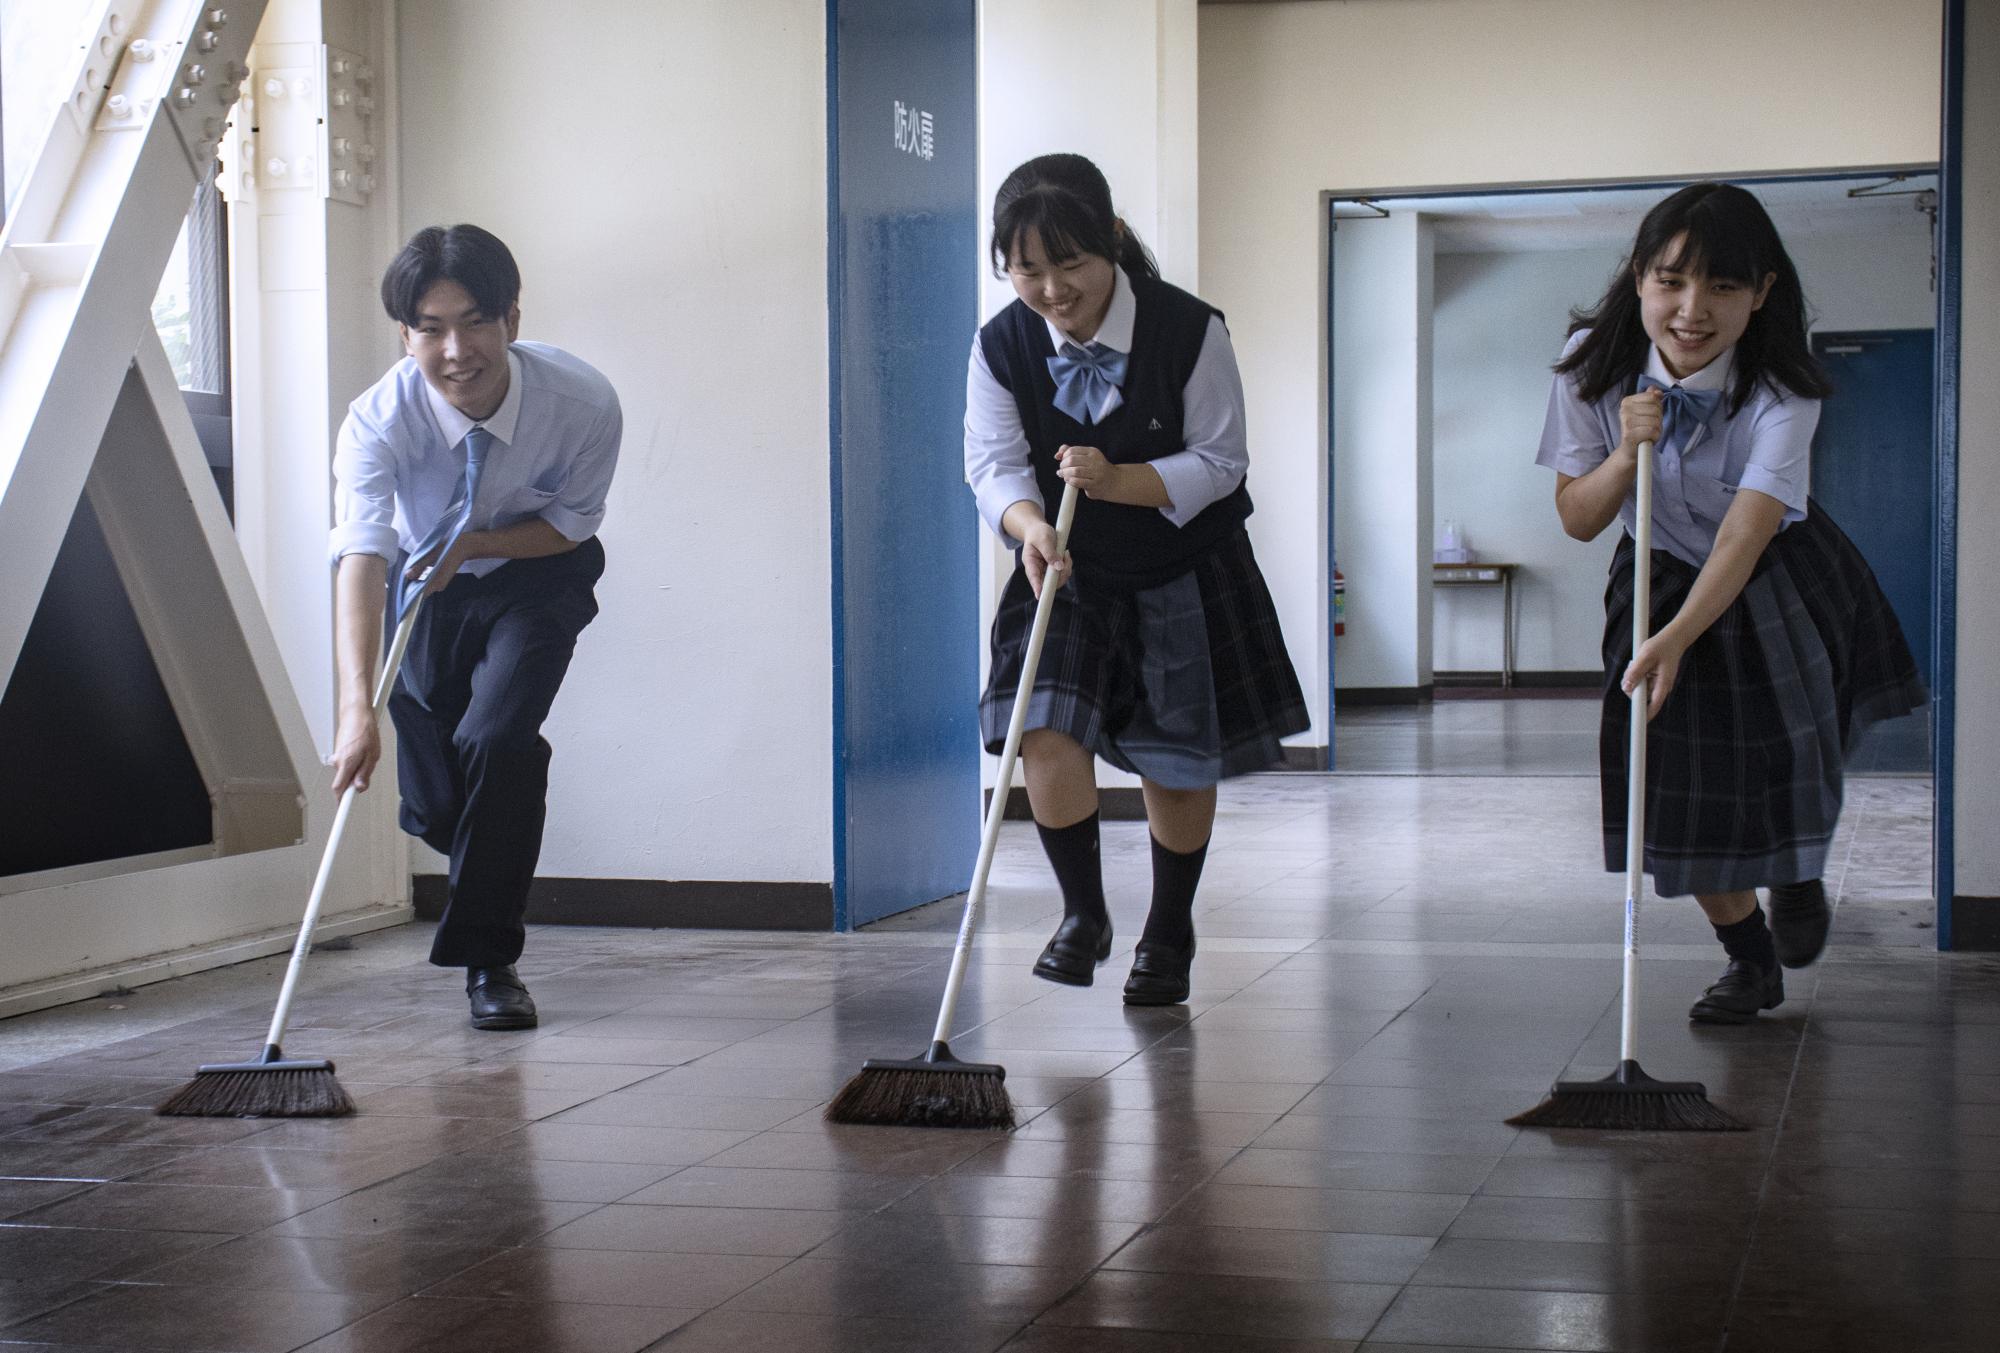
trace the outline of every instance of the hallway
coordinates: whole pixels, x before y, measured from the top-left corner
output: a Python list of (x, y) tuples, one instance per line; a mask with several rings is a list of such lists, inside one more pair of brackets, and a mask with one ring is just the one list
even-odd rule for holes
[(1105, 856), (1119, 943), (1091, 990), (1056, 989), (1027, 972), (1057, 910), (1027, 824), (1009, 824), (955, 1050), (1004, 1063), (1023, 1124), (1012, 1135), (824, 1126), (818, 1109), (866, 1055), (911, 1056), (928, 1032), (957, 915), (946, 902), (851, 936), (541, 928), (524, 967), (545, 1021), (529, 1035), (469, 1031), (455, 975), (423, 964), (426, 926), (381, 933), (317, 958), (291, 1044), (334, 1059), (362, 1114), (339, 1121), (164, 1120), (145, 1110), (203, 1060), (241, 1055), (258, 1041), (276, 961), (201, 975), (1, 1024), (0, 1347), (346, 1351), (504, 1347), (563, 1353), (736, 1349), (1009, 1350), (1790, 1349), (1985, 1348), (2000, 1300), (2000, 959), (1930, 950), (1928, 786), (1912, 779), (1856, 778), (1836, 853), (1838, 912), (1827, 958), (1793, 975), (1784, 1007), (1745, 1029), (1690, 1028), (1683, 1011), (1721, 959), (1691, 903), (1657, 903), (1647, 918), (1642, 1058), (1655, 1075), (1696, 1078), (1755, 1130), (1730, 1136), (1549, 1133), (1503, 1126), (1566, 1068), (1598, 1076), (1615, 1056), (1620, 882), (1594, 868), (1592, 779), (1281, 775), (1229, 783), (1202, 900), (1195, 996), (1189, 1007), (1127, 1011), (1117, 992), (1144, 907), (1146, 841), (1138, 824), (1108, 824)]

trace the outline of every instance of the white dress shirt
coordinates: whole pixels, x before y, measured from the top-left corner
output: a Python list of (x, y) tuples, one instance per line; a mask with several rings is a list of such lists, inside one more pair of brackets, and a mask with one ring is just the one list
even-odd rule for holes
[[(509, 385), (501, 406), (482, 424), (495, 438), (484, 462), (469, 528), (490, 531), (539, 516), (572, 542), (588, 539), (600, 526), (622, 436), (622, 416), (616, 394), (603, 375), (569, 353), (543, 343), (515, 342), (508, 351)], [(411, 553), (450, 506), (465, 470), (463, 439), (474, 423), (430, 386), (413, 360), (406, 357), (352, 403), (338, 435), (334, 462), (336, 523), (329, 538), (333, 562), (350, 553), (374, 553), (394, 563), (398, 550)], [(503, 558), (469, 560), (459, 571), (484, 575), (508, 562)]]
[[(1207, 507), (1236, 490), (1248, 468), (1243, 388), (1227, 330), (1219, 316), (1211, 316), (1197, 360), (1182, 392), (1185, 449), (1148, 462), (1161, 476), (1171, 504), (1158, 510), (1175, 526), (1184, 526)], [(1030, 450), (1014, 396), (993, 376), (976, 335), (969, 362), (965, 427), (966, 479), (973, 489), (979, 512), (992, 530), (1004, 536), (1001, 519), (1013, 502), (1043, 502), (1030, 462)], [(1115, 268), (1113, 295), (1103, 321), (1090, 341), (1130, 355), (1137, 304), (1123, 268)], [(1100, 420), (1121, 405), (1123, 395), (1115, 389), (1096, 413)], [(1077, 342), (1050, 322), (1048, 328), (1055, 350)]]

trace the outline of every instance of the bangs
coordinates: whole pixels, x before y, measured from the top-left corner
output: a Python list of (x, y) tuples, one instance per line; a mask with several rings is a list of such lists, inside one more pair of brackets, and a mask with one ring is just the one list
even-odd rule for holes
[(1023, 239), (1031, 231), (1038, 237), (1049, 262), (1060, 265), (1086, 254), (1116, 260), (1115, 242), (1102, 236), (1087, 205), (1072, 194), (1053, 186), (1041, 186), (1022, 194), (998, 213), (992, 247), (996, 269), (1004, 271), (1017, 259)]
[(1775, 232), (1761, 208), (1748, 193), (1737, 190), (1714, 192), (1691, 201), (1656, 225), (1654, 247), (1642, 266), (1643, 271), (1659, 270), (1698, 275), (1754, 286), (1774, 266), (1759, 244)]

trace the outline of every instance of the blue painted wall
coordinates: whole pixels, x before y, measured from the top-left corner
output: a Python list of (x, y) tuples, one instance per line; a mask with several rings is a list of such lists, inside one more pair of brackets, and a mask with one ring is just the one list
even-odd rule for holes
[(966, 360), (977, 323), (976, 34), (974, 0), (831, 0), (828, 6), (831, 409), (835, 679), (835, 925), (844, 930), (963, 890), (977, 846), (979, 793), (976, 517), (961, 465)]

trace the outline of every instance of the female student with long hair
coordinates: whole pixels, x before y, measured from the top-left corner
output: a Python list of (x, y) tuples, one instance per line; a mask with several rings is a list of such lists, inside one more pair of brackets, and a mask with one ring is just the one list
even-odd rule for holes
[[(1019, 298), (980, 330), (969, 357), (966, 471), (984, 520), (1020, 553), (993, 623), (991, 680), (981, 704), (982, 734), (991, 752), (1003, 744), (1036, 600), (1044, 586), (1059, 586), (1021, 751), (1032, 812), (1064, 898), (1064, 917), (1033, 971), (1051, 981), (1088, 986), (1113, 941), (1099, 866), (1099, 822), (1093, 756), (1140, 776), (1151, 833), (1153, 900), (1123, 997), (1131, 1005), (1185, 1001), (1195, 949), (1192, 905), (1213, 825), (1218, 780), (1280, 761), (1280, 738), (1308, 727), (1303, 699), (1243, 523), (1250, 513), (1242, 390), (1226, 328), (1214, 308), (1165, 282), (1140, 240), (1115, 213), (1104, 176), (1083, 156), (1056, 153), (1021, 164), (997, 191), (991, 246), (995, 269), (1011, 281)], [(1066, 482), (1083, 491), (1066, 554), (1058, 554), (1050, 517)]]
[[(1570, 340), (1558, 364), (1537, 462), (1557, 471), (1556, 506), (1567, 534), (1587, 542), (1618, 519), (1632, 529), (1638, 447), (1653, 444), (1654, 474), (1651, 638), (1631, 653), (1633, 536), (1622, 537), (1609, 574), (1603, 647), (1606, 675), (1600, 755), (1606, 869), (1624, 868), (1627, 708), (1630, 693), (1649, 683), (1645, 865), (1663, 896), (1694, 894), (1728, 955), (1727, 969), (1689, 1011), (1695, 1022), (1742, 1023), (1783, 1001), (1782, 967), (1804, 967), (1820, 954), (1831, 919), (1821, 878), (1842, 799), (1843, 753), (1869, 723), (1915, 710), (1927, 699), (1902, 632), (1866, 561), (1807, 493), (1812, 435), (1830, 384), (1808, 348), (1806, 307), (1797, 273), (1768, 214), (1747, 190), (1704, 182), (1669, 195), (1644, 218), (1630, 255), (1595, 308), (1574, 314)], [(1770, 890), (1771, 926), (1759, 904), (1758, 887)]]

